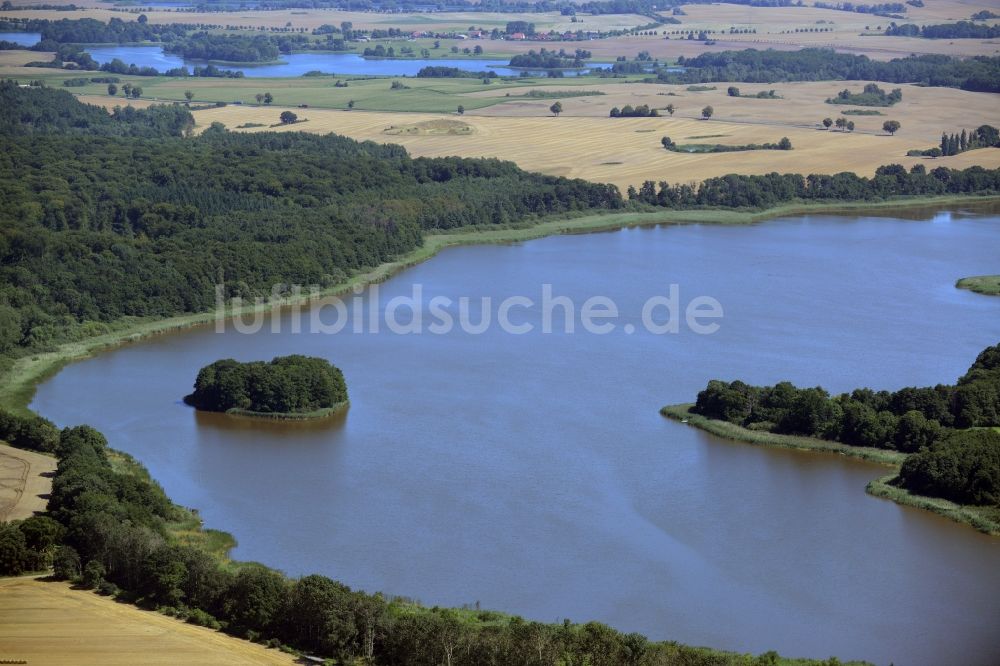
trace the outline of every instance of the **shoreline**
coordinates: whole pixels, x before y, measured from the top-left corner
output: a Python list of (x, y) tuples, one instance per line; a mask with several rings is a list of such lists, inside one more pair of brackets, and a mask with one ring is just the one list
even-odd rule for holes
[(893, 472), (870, 481), (865, 488), (866, 493), (877, 498), (890, 500), (900, 505), (929, 511), (958, 523), (969, 526), (989, 536), (1000, 536), (1000, 521), (990, 514), (990, 508), (959, 504), (940, 498), (918, 495), (892, 484), (906, 455), (897, 451), (851, 446), (836, 442), (809, 437), (785, 435), (761, 431), (755, 431), (724, 421), (708, 418), (688, 411), (695, 403), (683, 403), (661, 407), (660, 415), (727, 440), (755, 446), (837, 454), (891, 467)]
[(1000, 275), (980, 275), (960, 278), (955, 284), (956, 288), (970, 291), (979, 294), (989, 296), (1000, 296)]
[[(221, 413), (233, 417), (257, 420), (284, 421), (312, 421), (331, 417), (345, 412), (349, 405), (349, 401), (344, 401), (328, 407), (308, 412), (259, 412), (237, 408), (233, 408)], [(207, 410), (197, 410), (208, 413), (220, 413)]]
[[(422, 245), (399, 257), (321, 291), (320, 298), (346, 294), (357, 286), (363, 287), (383, 282), (406, 269), (432, 258), (442, 249), (467, 245), (515, 243), (557, 235), (602, 232), (629, 228), (692, 224), (747, 225), (793, 215), (855, 213), (867, 211), (890, 210), (893, 214), (912, 209), (1000, 203), (1000, 196), (954, 196), (916, 197), (870, 202), (793, 203), (764, 210), (708, 209), (673, 210), (646, 212), (612, 212), (542, 220), (536, 223), (500, 228), (463, 228), (444, 233), (426, 233)], [(97, 353), (157, 335), (211, 324), (217, 319), (214, 310), (157, 319), (134, 319), (108, 323), (117, 329), (100, 335), (62, 344), (52, 351), (36, 353), (16, 359), (0, 378), (0, 407), (23, 415), (31, 412), (28, 408), (38, 384), (52, 376), (70, 362), (85, 359)], [(310, 295), (226, 309), (226, 317), (285, 308), (308, 303)]]

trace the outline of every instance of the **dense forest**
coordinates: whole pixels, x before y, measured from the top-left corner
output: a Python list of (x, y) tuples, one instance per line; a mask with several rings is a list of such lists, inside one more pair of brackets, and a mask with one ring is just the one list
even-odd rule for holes
[(417, 72), (416, 77), (421, 78), (468, 78), (493, 79), (499, 77), (495, 71), (484, 71), (474, 72), (455, 67), (443, 66), (424, 66)]
[(14, 355), (104, 331), (109, 323), (124, 317), (161, 316), (209, 310), (214, 304), (214, 286), (223, 276), (229, 296), (266, 295), (274, 283), (329, 286), (419, 246), (425, 231), (466, 226), (524, 223), (536, 217), (577, 210), (616, 209), (624, 204), (615, 187), (526, 173), (511, 163), (492, 159), (411, 159), (401, 147), (305, 133), (230, 133), (217, 126), (196, 137), (182, 137), (194, 122), (182, 106), (155, 107), (142, 111), (126, 108), (112, 114), (80, 102), (63, 90), (23, 89), (10, 82), (0, 84), (0, 132), (6, 149), (0, 157), (0, 322), (0, 355)]
[(215, 34), (200, 32), (164, 45), (164, 51), (182, 56), (187, 59), (238, 62), (267, 62), (277, 60), (280, 52), (273, 39), (265, 35), (250, 36), (229, 34)]
[(754, 430), (822, 438), (854, 446), (873, 447), (917, 454), (907, 460), (899, 477), (903, 486), (912, 491), (968, 503), (1000, 505), (1000, 448), (994, 432), (967, 429), (1000, 427), (1000, 344), (985, 349), (956, 384), (930, 387), (909, 387), (893, 392), (862, 388), (834, 397), (820, 387), (800, 389), (788, 382), (764, 387), (714, 380), (699, 394), (692, 411), (705, 417), (727, 421)]
[(981, 92), (1000, 92), (1000, 57), (978, 57), (962, 59), (941, 55), (927, 55), (893, 59), (885, 62), (872, 60), (865, 56), (837, 53), (832, 50), (811, 48), (795, 51), (756, 50), (752, 49), (702, 54), (693, 58), (679, 57), (678, 64), (688, 68), (682, 72), (660, 72), (657, 80), (664, 83), (677, 84), (736, 81), (754, 83), (769, 83), (785, 81), (860, 80), (918, 84), (932, 86), (952, 87)]
[(904, 461), (899, 474), (899, 485), (917, 494), (941, 497), (960, 504), (1000, 506), (1000, 432), (993, 430), (968, 430), (953, 433), (939, 442), (910, 456)]
[(273, 358), (269, 363), (264, 361), (242, 363), (231, 359), (219, 360), (201, 369), (195, 381), (193, 393), (184, 398), (186, 403), (202, 410), (222, 412), (233, 411), (272, 414), (303, 414), (332, 408), (348, 400), (347, 388), (342, 372), (325, 359), (298, 355)]
[[(545, 624), (486, 610), (427, 609), (414, 602), (356, 591), (323, 575), (309, 575), (295, 580), (257, 563), (222, 562), (219, 554), (176, 538), (169, 524), (192, 519), (190, 512), (173, 505), (144, 469), (123, 454), (111, 452), (104, 437), (90, 426), (60, 430), (38, 417), (16, 417), (0, 412), (0, 436), (23, 447), (54, 452), (59, 460), (46, 515), (0, 526), (0, 576), (52, 567), (57, 578), (72, 580), (105, 594), (274, 647), (285, 645), (347, 663), (419, 666), (494, 664), (541, 666), (552, 664), (589, 664), (593, 666), (772, 666), (785, 662), (773, 651), (754, 657), (685, 646), (672, 642), (652, 642), (637, 633), (624, 634), (598, 622)], [(839, 660), (822, 661), (794, 660), (796, 666), (833, 666)]]
[(181, 37), (193, 30), (194, 26), (181, 24), (155, 24), (142, 21), (124, 21), (114, 17), (107, 23), (91, 18), (51, 20), (47, 19), (16, 19), (0, 19), (0, 32), (33, 32), (41, 34), (41, 42), (31, 49), (38, 51), (52, 51), (57, 44), (89, 44), (157, 42), (169, 42)]

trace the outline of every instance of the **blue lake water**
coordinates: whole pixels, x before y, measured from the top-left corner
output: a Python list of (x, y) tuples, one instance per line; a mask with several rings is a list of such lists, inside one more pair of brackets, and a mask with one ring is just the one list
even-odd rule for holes
[[(516, 76), (522, 71), (509, 68), (507, 60), (431, 59), (367, 59), (357, 54), (339, 53), (297, 53), (281, 56), (281, 63), (254, 65), (216, 65), (222, 70), (242, 70), (247, 77), (295, 77), (313, 71), (343, 75), (415, 76), (424, 66), (454, 67), (467, 71), (493, 71), (502, 76)], [(91, 46), (86, 49), (96, 61), (103, 64), (117, 58), (128, 64), (134, 64), (140, 67), (148, 66), (163, 70), (184, 66), (190, 67), (206, 65), (204, 61), (188, 60), (176, 55), (165, 53), (160, 46), (112, 46)], [(589, 70), (565, 70), (565, 76), (572, 76)], [(531, 74), (544, 75), (544, 72), (535, 71)], [(606, 63), (594, 63), (594, 65), (606, 65)]]
[(41, 33), (17, 32), (0, 32), (0, 41), (6, 41), (15, 43), (24, 46), (29, 47), (34, 45), (41, 41)]
[[(474, 603), (544, 621), (601, 620), (626, 631), (745, 652), (867, 659), (879, 664), (990, 666), (1000, 665), (1000, 537), (990, 537), (931, 513), (865, 495), (865, 485), (888, 469), (842, 456), (760, 448), (724, 441), (658, 415), (660, 405), (691, 400), (710, 378), (820, 385), (837, 392), (865, 385), (887, 390), (955, 381), (983, 348), (1000, 340), (1000, 300), (954, 288), (958, 277), (997, 272), (1000, 216), (943, 213), (916, 220), (825, 216), (790, 218), (753, 226), (696, 225), (555, 237), (519, 244), (452, 248), (380, 285), (380, 297), (365, 299), (377, 314), (422, 286), (421, 320), (433, 321), (428, 299), (531, 297), (535, 305), (516, 309), (513, 320), (535, 325), (526, 335), (506, 334), (496, 325), (481, 333), (394, 335), (386, 332), (309, 334), (311, 312), (286, 312), (255, 335), (201, 328), (146, 339), (68, 366), (40, 386), (31, 407), (60, 426), (90, 423), (106, 434), (113, 446), (137, 457), (178, 503), (198, 508), (209, 526), (231, 530), (240, 543), (234, 557), (263, 562), (295, 575), (319, 571), (360, 589), (407, 595), (432, 606)], [(200, 367), (220, 358), (265, 359), (292, 353), (323, 356), (343, 368), (352, 396), (348, 413), (327, 423), (264, 423), (196, 412), (182, 403)], [(711, 295), (725, 307), (721, 328), (714, 335), (629, 333), (647, 298), (664, 294), (676, 283), (682, 308), (695, 296)], [(594, 294), (610, 297), (622, 315), (611, 334), (541, 333), (539, 296), (545, 283), (577, 308)], [(468, 321), (483, 321), (475, 306)]]

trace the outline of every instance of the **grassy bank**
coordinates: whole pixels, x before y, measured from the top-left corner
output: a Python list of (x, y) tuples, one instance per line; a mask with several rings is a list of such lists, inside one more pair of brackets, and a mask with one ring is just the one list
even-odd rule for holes
[(707, 418), (689, 411), (694, 403), (678, 404), (661, 408), (661, 414), (669, 418), (680, 421), (726, 439), (762, 446), (834, 453), (898, 468), (905, 458), (905, 454), (895, 451), (865, 447), (855, 447), (836, 442), (809, 437), (778, 434), (765, 431), (751, 430), (726, 421)]
[[(537, 223), (510, 227), (461, 229), (452, 232), (427, 234), (422, 245), (394, 261), (384, 263), (370, 271), (359, 273), (342, 283), (327, 289), (323, 296), (332, 296), (347, 293), (356, 286), (383, 282), (403, 270), (431, 258), (444, 248), (478, 244), (506, 244), (562, 234), (588, 233), (643, 226), (686, 224), (719, 224), (728, 225), (749, 224), (784, 216), (811, 214), (834, 214), (884, 211), (895, 216), (918, 210), (959, 205), (999, 203), (1000, 197), (918, 197), (880, 202), (840, 202), (828, 204), (795, 203), (764, 210), (697, 210), (609, 213), (548, 220)], [(51, 351), (34, 354), (17, 359), (0, 377), (0, 408), (24, 414), (38, 384), (58, 372), (65, 364), (123, 344), (128, 344), (159, 334), (210, 324), (216, 319), (216, 312), (204, 312), (161, 319), (124, 319), (106, 326), (106, 333), (63, 344)], [(272, 310), (304, 302), (306, 298), (294, 299), (290, 298), (227, 310), (227, 316)]]
[(330, 407), (308, 412), (263, 412), (234, 408), (224, 412), (228, 415), (244, 418), (285, 421), (302, 421), (320, 419), (333, 416), (346, 410), (350, 403), (346, 401), (335, 404)]
[(1000, 275), (983, 275), (963, 278), (957, 281), (956, 288), (965, 289), (981, 294), (995, 296), (1000, 296)]
[(993, 535), (1000, 535), (1000, 510), (994, 507), (961, 505), (939, 498), (917, 495), (893, 484), (906, 454), (894, 451), (864, 447), (856, 447), (811, 437), (785, 435), (747, 429), (726, 421), (712, 419), (690, 412), (693, 403), (664, 406), (660, 411), (662, 415), (687, 424), (723, 438), (754, 445), (835, 453), (893, 467), (892, 472), (870, 482), (866, 487), (866, 492), (876, 497), (892, 500), (898, 504), (928, 510), (962, 524), (969, 525), (982, 532)]
[(873, 496), (891, 500), (902, 505), (928, 510), (959, 523), (967, 524), (984, 533), (1000, 536), (1000, 510), (994, 507), (961, 505), (944, 499), (914, 494), (892, 483), (897, 475), (891, 474), (872, 480), (866, 487), (866, 491)]

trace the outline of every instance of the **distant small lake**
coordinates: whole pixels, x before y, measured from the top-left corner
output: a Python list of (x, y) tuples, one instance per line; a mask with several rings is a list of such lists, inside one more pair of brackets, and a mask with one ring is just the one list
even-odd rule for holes
[(41, 33), (23, 32), (0, 32), (0, 41), (6, 41), (16, 43), (16, 44), (28, 47), (33, 46), (41, 41)]
[[(502, 76), (518, 76), (522, 70), (510, 68), (506, 60), (434, 59), (368, 59), (356, 54), (336, 53), (298, 53), (281, 56), (281, 63), (254, 65), (216, 65), (222, 70), (243, 71), (246, 77), (298, 77), (310, 71), (319, 71), (341, 75), (415, 76), (425, 66), (454, 67), (466, 71), (493, 71)], [(206, 65), (207, 61), (189, 60), (164, 52), (160, 46), (111, 46), (91, 46), (86, 49), (97, 62), (104, 64), (117, 58), (128, 64), (165, 70), (185, 66), (189, 68)], [(592, 68), (586, 68), (579, 70), (563, 70), (566, 77), (588, 72)], [(528, 70), (530, 74), (544, 76), (546, 72), (539, 70)], [(609, 63), (593, 63), (593, 66), (605, 66)]]

